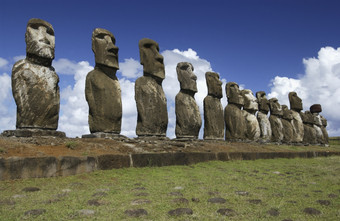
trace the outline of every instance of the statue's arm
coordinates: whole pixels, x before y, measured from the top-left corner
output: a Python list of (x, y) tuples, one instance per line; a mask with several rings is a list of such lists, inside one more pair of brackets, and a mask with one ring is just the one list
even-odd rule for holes
[(96, 106), (95, 101), (93, 94), (93, 87), (91, 79), (89, 75), (86, 77), (85, 90), (85, 96), (86, 100), (88, 103), (89, 109), (89, 113), (92, 115), (96, 108), (92, 108)]

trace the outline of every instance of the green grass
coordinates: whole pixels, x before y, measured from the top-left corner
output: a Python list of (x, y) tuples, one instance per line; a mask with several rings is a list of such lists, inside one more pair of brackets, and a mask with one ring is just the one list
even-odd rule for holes
[(66, 142), (65, 145), (67, 148), (74, 150), (78, 145), (79, 144), (75, 141), (68, 141), (70, 142)]
[(340, 147), (340, 137), (331, 137), (330, 136), (329, 141), (330, 146), (335, 146)]
[[(131, 218), (124, 214), (124, 210), (142, 208), (148, 211), (148, 215), (138, 218), (144, 220), (280, 220), (288, 219), (297, 220), (340, 220), (340, 157), (335, 156), (326, 158), (302, 159), (284, 159), (245, 161), (213, 162), (201, 163), (189, 166), (179, 166), (136, 168), (130, 168), (96, 172), (67, 177), (5, 181), (0, 182), (0, 220), (107, 220), (137, 220), (137, 218)], [(181, 207), (193, 209), (193, 215), (170, 217), (168, 211)], [(188, 204), (183, 204), (171, 202), (179, 196), (168, 195), (172, 192), (181, 192), (184, 198), (189, 200)], [(228, 208), (235, 211), (235, 215), (230, 217), (221, 216), (216, 211), (221, 208)], [(24, 215), (25, 211), (34, 209), (45, 209), (47, 213), (37, 216), (31, 216)], [(208, 203), (208, 198), (221, 197), (228, 201), (224, 204), (216, 204)], [(309, 206), (318, 210), (322, 213), (316, 216), (306, 214), (302, 211)], [(130, 205), (134, 199), (149, 199), (152, 203), (139, 205)], [(87, 217), (78, 213), (83, 209), (95, 210), (95, 214)], [(41, 191), (26, 193), (21, 190), (26, 187), (39, 187)], [(99, 206), (90, 206), (87, 202), (92, 199), (98, 199), (103, 204)], [(271, 209), (276, 209), (281, 213), (277, 216), (272, 216), (267, 213)], [(327, 206), (320, 205), (316, 200), (328, 200), (331, 204)], [(250, 194), (244, 196), (236, 194), (236, 191), (245, 191)], [(101, 191), (107, 192), (106, 196), (92, 196)], [(259, 204), (253, 204), (248, 201), (255, 199), (263, 201)], [(134, 194), (143, 192), (150, 194), (147, 196), (138, 196)], [(21, 198), (12, 198), (17, 194), (26, 196)], [(198, 198), (200, 202), (193, 202), (191, 198)], [(15, 201), (14, 205), (9, 205), (11, 201)]]

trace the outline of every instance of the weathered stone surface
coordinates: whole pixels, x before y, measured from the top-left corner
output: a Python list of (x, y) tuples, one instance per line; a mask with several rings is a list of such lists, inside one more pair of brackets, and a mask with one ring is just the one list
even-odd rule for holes
[(325, 144), (325, 140), (324, 135), (322, 129), (322, 125), (321, 116), (317, 113), (313, 113), (314, 120), (314, 124), (313, 125), (314, 129), (316, 132), (316, 142), (319, 144)]
[(255, 114), (258, 110), (258, 105), (257, 100), (254, 96), (251, 90), (245, 89), (241, 91), (241, 95), (243, 96), (244, 104), (244, 108), (243, 106), (244, 111), (243, 113), (245, 118), (246, 126), (246, 131), (245, 135), (247, 140), (255, 141), (259, 139), (261, 134), (259, 123), (255, 115)]
[(299, 113), (303, 109), (302, 104), (302, 100), (297, 96), (296, 92), (290, 92), (288, 96), (289, 97), (290, 107), (290, 108), (293, 112), (292, 111), (293, 118), (292, 125), (293, 123), (294, 133), (293, 142), (294, 142), (298, 143), (303, 141), (304, 133), (304, 129), (303, 122)]
[(59, 110), (60, 102), (59, 85), (58, 87), (59, 78), (51, 64), (54, 58), (55, 38), (53, 28), (51, 24), (43, 20), (34, 18), (29, 20), (27, 26), (25, 38), (26, 42), (26, 58), (15, 63), (12, 70), (12, 91), (17, 107), (17, 115), (16, 128), (32, 128), (56, 130), (58, 126)]
[(310, 111), (306, 111), (303, 113), (304, 112), (300, 112), (300, 116), (301, 116), (303, 122), (304, 130), (303, 143), (308, 144), (316, 144), (317, 142), (317, 134), (315, 129), (313, 125), (314, 121), (314, 117), (311, 113)]
[(267, 115), (269, 111), (269, 102), (267, 98), (266, 99), (266, 94), (264, 91), (260, 91), (255, 93), (258, 101), (259, 106), (259, 110), (257, 114), (257, 121), (258, 119), (261, 134), (260, 137), (263, 140), (261, 141), (267, 142), (271, 141), (272, 132), (270, 123), (269, 119)]
[(224, 112), (224, 118), (226, 130), (225, 137), (226, 140), (245, 140), (246, 122), (244, 116), (243, 110), (240, 109), (244, 106), (244, 101), (242, 96), (240, 92), (238, 84), (234, 82), (228, 82), (226, 85), (226, 92), (228, 100), (228, 104), (225, 109)]
[(100, 132), (107, 132), (117, 134), (119, 134), (121, 130), (122, 106), (121, 97), (121, 90), (119, 82), (116, 76), (116, 72), (119, 68), (118, 63), (118, 48), (115, 44), (115, 38), (112, 33), (104, 29), (96, 28), (92, 34), (92, 49), (95, 55), (95, 60), (96, 64), (94, 70), (88, 73), (86, 80), (85, 94), (89, 107), (89, 113), (88, 120), (91, 133)]
[(226, 199), (219, 197), (215, 198), (212, 198), (208, 199), (208, 202), (211, 203), (217, 203), (221, 204), (226, 203)]
[(6, 130), (0, 135), (8, 137), (14, 136), (17, 137), (43, 137), (47, 136), (54, 137), (58, 137), (62, 138), (66, 137), (66, 134), (64, 132), (48, 129), (33, 129), (29, 128), (31, 129), (22, 129), (10, 130)]
[(208, 89), (208, 95), (204, 99), (203, 103), (204, 107), (204, 132), (203, 139), (224, 139), (224, 131), (223, 108), (220, 100), (223, 96), (222, 91), (222, 83), (219, 79), (219, 75), (214, 72), (206, 72), (205, 77), (206, 75), (206, 81)]
[(306, 208), (302, 211), (305, 213), (311, 215), (319, 215), (322, 213), (320, 211), (314, 208), (313, 208), (307, 207), (309, 208)]
[(293, 141), (294, 131), (292, 123), (293, 118), (292, 113), (292, 111), (288, 109), (287, 105), (282, 105), (283, 115), (282, 119), (281, 120), (283, 127), (283, 142), (287, 143), (291, 143)]
[(227, 208), (220, 208), (222, 209), (218, 209), (217, 212), (218, 213), (221, 215), (226, 216), (232, 216), (236, 215), (236, 212), (234, 210)]
[(35, 210), (30, 210), (25, 212), (24, 215), (31, 216), (37, 216), (42, 214), (46, 212), (46, 210), (44, 209), (33, 209)]
[(196, 82), (197, 78), (193, 71), (194, 69), (191, 63), (185, 62), (178, 63), (176, 68), (178, 79), (180, 83), (180, 92), (176, 95), (175, 100), (176, 124), (175, 133), (177, 138), (192, 138), (197, 139), (202, 123), (201, 114), (200, 116), (199, 108), (195, 100), (194, 95), (197, 91), (197, 86)]
[(272, 133), (272, 141), (277, 142), (281, 142), (283, 139), (283, 127), (281, 119), (283, 114), (281, 106), (276, 98), (272, 98), (269, 100), (270, 106), (270, 115), (269, 120), (271, 125)]
[(171, 216), (189, 215), (192, 215), (193, 213), (192, 209), (188, 208), (177, 208), (177, 209), (169, 211), (168, 214)]
[(320, 116), (322, 124), (321, 128), (323, 135), (325, 144), (328, 144), (329, 142), (329, 138), (328, 133), (326, 129), (327, 125), (327, 121), (321, 114)]
[(167, 102), (162, 86), (162, 82), (165, 77), (165, 72), (163, 60), (163, 56), (159, 52), (159, 48), (158, 43), (150, 39), (143, 38), (139, 41), (140, 59), (143, 69), (144, 76), (137, 79), (135, 83), (135, 97), (138, 115), (137, 121), (136, 134), (139, 136), (166, 136), (166, 132), (168, 123)]
[(126, 210), (124, 213), (129, 216), (132, 217), (138, 217), (148, 215), (148, 212), (144, 209), (128, 209), (130, 210)]
[(322, 112), (322, 108), (320, 104), (313, 104), (312, 106), (311, 104), (310, 111), (312, 114), (317, 113), (318, 113)]

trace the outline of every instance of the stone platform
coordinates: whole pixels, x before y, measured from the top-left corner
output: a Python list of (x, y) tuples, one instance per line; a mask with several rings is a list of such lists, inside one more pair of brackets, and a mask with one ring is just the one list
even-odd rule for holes
[(96, 170), (106, 170), (130, 167), (168, 166), (173, 165), (188, 165), (202, 162), (218, 160), (218, 161), (241, 160), (271, 159), (278, 158), (302, 158), (325, 157), (336, 155), (340, 156), (340, 151), (307, 151), (303, 152), (215, 152), (191, 152), (161, 153), (136, 153), (121, 155), (108, 154), (96, 156), (85, 156), (81, 157), (65, 156), (56, 157), (52, 156), (40, 157), (26, 157), (28, 158), (18, 157), (0, 158), (0, 180), (4, 180), (30, 178), (43, 178), (61, 176), (66, 176), (95, 171)]
[(18, 129), (14, 130), (6, 130), (0, 135), (7, 137), (13, 137), (11, 136), (18, 137), (44, 137), (48, 136), (53, 137), (65, 138), (66, 136), (66, 134), (64, 132), (52, 130), (36, 129)]
[(98, 133), (94, 133), (82, 135), (82, 138), (105, 138), (121, 140), (123, 139), (127, 139), (127, 137), (123, 135), (111, 133), (97, 132)]

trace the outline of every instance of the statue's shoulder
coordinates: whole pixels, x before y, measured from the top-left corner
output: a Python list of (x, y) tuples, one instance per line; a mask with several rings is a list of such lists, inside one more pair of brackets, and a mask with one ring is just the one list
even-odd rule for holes
[(12, 72), (13, 73), (17, 73), (29, 67), (27, 66), (29, 65), (27, 61), (25, 60), (27, 59), (23, 59), (18, 61), (13, 65)]

